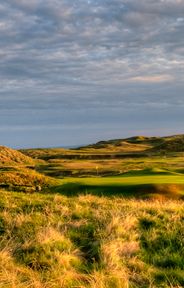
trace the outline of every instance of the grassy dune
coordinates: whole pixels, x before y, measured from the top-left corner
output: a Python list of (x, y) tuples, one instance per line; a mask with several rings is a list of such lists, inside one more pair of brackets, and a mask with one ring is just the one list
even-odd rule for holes
[(39, 185), (43, 188), (41, 189), (52, 187), (59, 184), (59, 183), (60, 182), (55, 179), (45, 176), (31, 169), (23, 167), (1, 167), (0, 172), (0, 188), (5, 188), (9, 190), (18, 191), (23, 191), (27, 193), (34, 192), (35, 190), (35, 185)]
[(31, 165), (35, 164), (34, 160), (28, 156), (25, 155), (16, 150), (13, 150), (9, 148), (2, 146), (0, 146), (0, 164), (1, 166), (14, 165)]

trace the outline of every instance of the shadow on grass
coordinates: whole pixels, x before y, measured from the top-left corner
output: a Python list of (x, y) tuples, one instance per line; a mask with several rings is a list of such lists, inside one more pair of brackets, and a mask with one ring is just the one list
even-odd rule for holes
[[(162, 200), (168, 199), (175, 200), (179, 199), (184, 200), (184, 185), (174, 184), (158, 184), (160, 185), (150, 184), (118, 185), (91, 185), (78, 182), (78, 183), (74, 182), (70, 182), (65, 184), (55, 186), (45, 187), (38, 193), (40, 194), (59, 194), (68, 197), (83, 195), (93, 195), (99, 197), (106, 197), (110, 198), (117, 197), (121, 197), (130, 199), (133, 198), (139, 199)], [(31, 187), (23, 186), (16, 186), (1, 184), (0, 189), (6, 189), (7, 191), (29, 193), (27, 194), (37, 193)]]
[(176, 199), (183, 198), (184, 194), (180, 193), (182, 188), (184, 192), (184, 187), (179, 186), (175, 185), (158, 185), (148, 184), (126, 185), (119, 186), (105, 185), (96, 186), (92, 185), (85, 185), (81, 183), (66, 183), (66, 184), (56, 187), (54, 193), (58, 193), (68, 197), (83, 195), (89, 195), (87, 194), (94, 195), (100, 197), (115, 197), (113, 196), (120, 197), (130, 198), (149, 199), (160, 199), (158, 200), (167, 199)]

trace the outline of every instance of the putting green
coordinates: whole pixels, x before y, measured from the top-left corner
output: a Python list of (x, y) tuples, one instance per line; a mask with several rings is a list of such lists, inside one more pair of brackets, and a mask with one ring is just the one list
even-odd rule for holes
[(165, 171), (139, 171), (137, 172), (129, 173), (116, 176), (97, 178), (65, 178), (63, 182), (63, 184), (70, 183), (74, 183), (82, 185), (99, 186), (113, 186), (136, 185), (153, 184), (157, 185), (166, 184), (175, 184), (184, 185), (184, 175), (179, 173), (172, 173)]

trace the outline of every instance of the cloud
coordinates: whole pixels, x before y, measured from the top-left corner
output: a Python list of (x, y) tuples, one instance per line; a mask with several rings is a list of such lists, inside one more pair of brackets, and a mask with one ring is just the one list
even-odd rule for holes
[(173, 79), (173, 76), (169, 75), (155, 75), (153, 76), (143, 76), (131, 78), (130, 81), (145, 82), (154, 83), (158, 83), (170, 81)]
[[(79, 109), (94, 111), (89, 113), (89, 121), (93, 120), (96, 109), (100, 107), (100, 113), (107, 121), (109, 113), (106, 108), (120, 109), (135, 107), (139, 104), (152, 103), (165, 103), (169, 105), (176, 103), (183, 103), (184, 40), (183, 36), (184, 26), (184, 2), (173, 0), (101, 0), (97, 1), (91, 0), (34, 0), (30, 1), (24, 0), (3, 0), (0, 4), (0, 32), (1, 36), (0, 47), (0, 111), (17, 109), (22, 112), (22, 121), (26, 120), (27, 126), (32, 120), (32, 114), (27, 118), (25, 110), (39, 111), (42, 116), (34, 118), (34, 125), (41, 127), (49, 109), (51, 114), (59, 115), (55, 111), (61, 111), (68, 121), (66, 110), (71, 117), (71, 124), (85, 121)], [(48, 117), (50, 125), (58, 121), (52, 117)], [(112, 122), (118, 122), (115, 111)], [(4, 115), (3, 123), (10, 123)], [(19, 126), (21, 119), (15, 114), (15, 119), (19, 119)], [(97, 119), (102, 122), (102, 117)]]

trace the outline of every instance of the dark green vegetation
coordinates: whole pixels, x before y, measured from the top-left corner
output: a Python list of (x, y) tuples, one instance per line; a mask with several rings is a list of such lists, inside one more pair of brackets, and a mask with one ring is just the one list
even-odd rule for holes
[[(41, 287), (94, 287), (98, 288), (153, 287), (184, 287), (184, 247), (184, 203), (184, 135), (178, 135), (169, 137), (145, 137), (141, 136), (100, 142), (88, 146), (70, 150), (60, 149), (32, 149), (16, 151), (0, 146), (0, 287)], [(39, 193), (35, 192), (35, 185), (40, 185), (42, 189)]]

